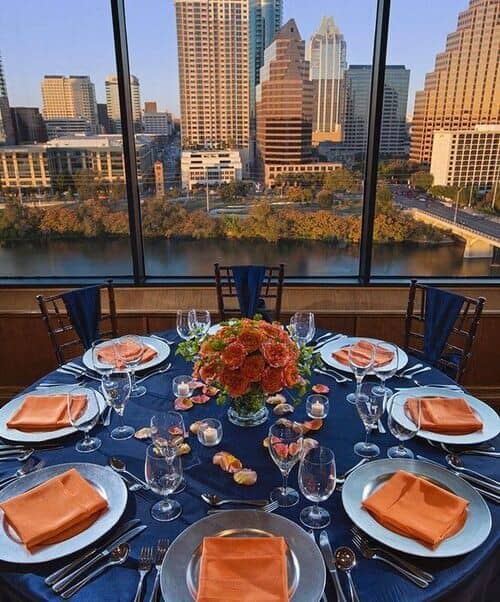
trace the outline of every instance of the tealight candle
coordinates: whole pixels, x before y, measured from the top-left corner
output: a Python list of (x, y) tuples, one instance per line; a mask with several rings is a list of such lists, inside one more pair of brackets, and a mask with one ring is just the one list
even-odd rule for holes
[(177, 389), (178, 396), (182, 397), (186, 397), (189, 393), (190, 392), (190, 388), (188, 383), (182, 383), (178, 384)]
[(215, 428), (211, 427), (207, 427), (207, 428), (203, 430), (203, 436), (206, 444), (211, 445), (215, 444), (217, 440), (217, 431)]
[(197, 435), (199, 442), (203, 445), (209, 447), (215, 446), (219, 444), (222, 438), (222, 425), (220, 421), (215, 419), (207, 419), (202, 421), (199, 428)]
[(308, 396), (306, 403), (306, 411), (308, 416), (313, 419), (318, 418), (324, 419), (328, 415), (329, 407), (329, 401), (327, 397), (323, 395), (317, 394)]
[(319, 401), (315, 401), (311, 406), (311, 414), (316, 417), (322, 417), (324, 413), (324, 404)]
[(191, 376), (183, 375), (174, 378), (172, 382), (173, 393), (177, 397), (190, 397), (192, 394), (192, 390), (190, 385), (192, 381)]

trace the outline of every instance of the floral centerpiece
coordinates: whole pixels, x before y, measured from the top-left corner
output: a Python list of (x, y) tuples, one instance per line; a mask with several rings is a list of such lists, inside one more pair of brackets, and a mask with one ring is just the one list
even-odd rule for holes
[(180, 344), (178, 351), (187, 361), (194, 361), (193, 377), (219, 388), (218, 402), (223, 403), (230, 400), (228, 415), (230, 421), (241, 426), (254, 426), (262, 423), (267, 419), (268, 411), (265, 404), (266, 396), (277, 393), (285, 388), (296, 390), (296, 402), (305, 394), (314, 358), (312, 347), (302, 346), (300, 349), (280, 323), (269, 323), (259, 319), (242, 318), (222, 324), (215, 334), (209, 335), (200, 340), (192, 339)]

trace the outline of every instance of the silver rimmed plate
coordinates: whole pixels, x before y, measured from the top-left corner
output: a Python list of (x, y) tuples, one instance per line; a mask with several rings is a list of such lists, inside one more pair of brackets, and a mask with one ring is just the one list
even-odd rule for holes
[[(136, 369), (136, 372), (149, 369), (158, 365), (165, 361), (170, 356), (170, 346), (165, 341), (152, 337), (145, 336), (140, 337), (144, 345), (145, 345), (156, 351), (156, 356), (152, 359), (139, 365)], [(83, 354), (82, 361), (86, 368), (93, 370), (94, 366), (92, 358), (92, 350), (90, 349)], [(127, 371), (124, 369), (116, 369), (117, 374)], [(109, 340), (110, 344), (118, 340)]]
[(202, 542), (204, 537), (259, 537), (284, 536), (288, 547), (287, 561), (290, 601), (295, 602), (318, 602), (324, 590), (326, 573), (322, 557), (316, 544), (303, 529), (291, 521), (278, 515), (257, 510), (229, 510), (208, 516), (194, 524), (179, 535), (170, 547), (165, 557), (161, 571), (161, 588), (165, 602), (192, 602), (196, 599)]
[[(10, 418), (20, 407), (28, 395), (33, 396), (47, 396), (53, 394), (59, 394), (68, 392), (76, 387), (76, 385), (60, 385), (62, 386), (47, 387), (42, 390), (37, 390), (22, 394), (9, 402), (0, 409), (0, 437), (10, 441), (22, 443), (38, 443), (61, 438), (75, 433), (78, 430), (71, 426), (51, 431), (26, 432), (15, 429), (8, 428), (7, 423)], [(100, 408), (100, 414), (105, 409), (106, 403), (101, 393), (94, 391)], [(77, 388), (81, 390), (82, 386)]]
[[(453, 474), (445, 468), (421, 461), (404, 459), (383, 459), (367, 463), (350, 474), (342, 488), (342, 500), (344, 508), (349, 517), (357, 526), (374, 539), (396, 550), (421, 557), (437, 558), (458, 556), (469, 552), (480, 546), (490, 534), (492, 524), (490, 512), (484, 500), (467, 482)], [(436, 549), (432, 550), (415, 540), (398, 534), (382, 526), (361, 505), (362, 501), (385, 483), (398, 470), (410, 472), (427, 479), (437, 485), (469, 501), (465, 525), (459, 532), (443, 541)]]
[(423, 430), (419, 431), (418, 436), (432, 441), (456, 445), (472, 445), (493, 439), (500, 431), (500, 418), (493, 408), (468, 393), (429, 386), (409, 388), (394, 394), (391, 399), (394, 404), (393, 416), (400, 425), (412, 428), (412, 422), (405, 412), (405, 404), (407, 399), (413, 397), (432, 397), (436, 396), (454, 398), (459, 397), (465, 399), (474, 413), (483, 423), (483, 429), (468, 434), (458, 435), (442, 434)]
[[(342, 348), (351, 346), (362, 340), (368, 341), (374, 345), (386, 342), (381, 340), (364, 337), (341, 337), (341, 338), (331, 341), (323, 346), (320, 351), (321, 357), (325, 363), (336, 369), (348, 372), (352, 372), (352, 369), (347, 365), (338, 362), (332, 354), (341, 350)], [(408, 357), (405, 351), (398, 347), (398, 361), (397, 370), (403, 369), (406, 365), (408, 361)], [(393, 359), (387, 366), (388, 368), (396, 363), (396, 359)], [(373, 374), (373, 371), (369, 373)]]
[(0, 491), (0, 502), (24, 493), (50, 479), (73, 468), (93, 486), (108, 501), (108, 507), (97, 519), (93, 524), (84, 531), (65, 541), (43, 547), (32, 553), (27, 550), (7, 522), (3, 514), (0, 510), (0, 560), (23, 564), (34, 564), (60, 558), (73, 553), (93, 543), (107, 532), (119, 521), (126, 507), (128, 492), (123, 480), (108, 467), (85, 463), (69, 463), (45, 468), (29, 474), (6, 487)]

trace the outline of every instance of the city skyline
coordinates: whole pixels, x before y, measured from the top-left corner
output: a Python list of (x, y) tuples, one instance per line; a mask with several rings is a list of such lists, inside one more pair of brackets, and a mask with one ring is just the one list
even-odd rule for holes
[[(84, 14), (61, 0), (53, 0), (50, 21), (58, 32), (58, 39), (48, 38), (47, 30), (39, 28), (39, 22), (47, 22), (47, 6), (31, 0), (25, 0), (26, 8), (21, 14), (13, 5), (3, 4), (0, 8), (0, 24), (3, 32), (1, 46), (11, 106), (35, 106), (41, 108), (40, 82), (44, 75), (51, 73), (71, 73), (90, 76), (96, 87), (97, 103), (105, 102), (104, 82), (107, 75), (115, 70), (111, 17), (108, 3), (89, 1)], [(137, 4), (129, 1), (126, 6), (128, 22), (130, 64), (131, 70), (141, 80), (141, 99), (156, 101), (161, 110), (165, 109), (179, 115), (179, 91), (177, 67), (177, 45), (174, 0), (149, 0), (150, 10), (145, 11)], [(391, 25), (387, 60), (388, 64), (405, 64), (411, 71), (408, 112), (411, 116), (416, 91), (423, 88), (425, 73), (432, 71), (436, 54), (444, 49), (447, 33), (456, 29), (458, 13), (468, 7), (468, 0), (459, 0), (451, 6), (424, 0), (414, 14), (400, 2), (394, 3), (391, 10)], [(293, 17), (307, 42), (316, 30), (323, 16), (333, 16), (348, 44), (347, 64), (366, 64), (371, 61), (375, 10), (375, 2), (355, 0), (347, 6), (324, 0), (316, 2), (317, 11), (311, 14), (310, 7), (299, 0), (284, 0), (284, 22)], [(429, 43), (422, 46), (419, 22), (425, 29)], [(30, 44), (20, 44), (25, 30), (30, 30)], [(165, 18), (149, 19), (151, 12)], [(92, 36), (84, 35), (84, 31), (93, 31)], [(147, 37), (144, 28), (149, 28)]]

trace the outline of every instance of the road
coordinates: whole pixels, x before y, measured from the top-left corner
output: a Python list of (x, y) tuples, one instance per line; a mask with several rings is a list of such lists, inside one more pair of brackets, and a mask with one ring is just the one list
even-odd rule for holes
[[(417, 198), (394, 194), (394, 201), (407, 208), (414, 208), (422, 210), (452, 222), (454, 222), (455, 208), (447, 206), (438, 201), (424, 200), (420, 200)], [(485, 216), (480, 216), (476, 214), (472, 214), (463, 210), (459, 210), (457, 214), (457, 224), (462, 225), (484, 234), (500, 240), (500, 223), (494, 221)]]

